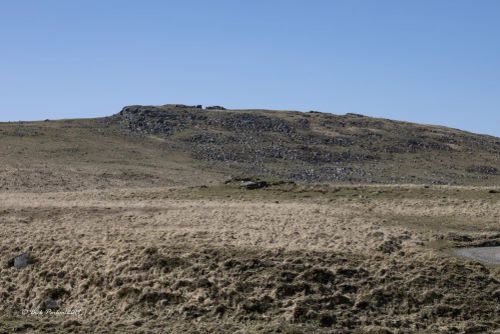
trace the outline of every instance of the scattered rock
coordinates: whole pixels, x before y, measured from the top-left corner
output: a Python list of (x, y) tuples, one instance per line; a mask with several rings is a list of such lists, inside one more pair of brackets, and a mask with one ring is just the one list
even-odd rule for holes
[[(463, 163), (469, 163), (464, 157), (454, 162), (448, 155), (437, 161), (436, 152), (473, 151), (479, 147), (486, 152), (496, 152), (499, 143), (494, 139), (476, 135), (460, 133), (449, 129), (423, 131), (423, 127), (413, 125), (376, 119), (357, 114), (341, 116), (325, 113), (280, 113), (244, 111), (226, 111), (224, 107), (216, 105), (207, 107), (204, 112), (200, 112), (202, 105), (188, 105), (171, 104), (162, 106), (128, 106), (110, 119), (136, 134), (149, 135), (172, 139), (172, 144), (189, 153), (195, 159), (211, 163), (217, 168), (220, 163), (236, 165), (245, 173), (256, 172), (267, 177), (276, 176), (288, 180), (314, 182), (410, 183), (423, 184), (439, 184), (470, 183), (472, 178), (485, 180), (499, 175), (498, 167), (488, 166), (488, 161), (476, 154), (477, 166), (463, 167)], [(426, 157), (428, 172), (420, 165), (416, 175), (409, 175), (404, 167), (395, 176), (387, 162), (400, 160), (405, 165), (412, 162), (414, 152)], [(313, 130), (311, 120), (315, 119)]]
[(8, 260), (7, 265), (9, 267), (14, 267), (19, 270), (22, 269), (35, 262), (33, 257), (26, 253), (22, 254)]
[(43, 311), (52, 310), (56, 310), (60, 307), (59, 306), (56, 300), (52, 298), (49, 297), (49, 298), (44, 299), (42, 303), (40, 309)]
[(470, 173), (474, 173), (490, 175), (498, 175), (499, 170), (495, 167), (489, 166), (480, 165), (478, 166), (471, 166), (466, 169), (466, 171)]
[(269, 186), (269, 184), (265, 181), (243, 181), (240, 183), (240, 187), (243, 188), (250, 190), (264, 188)]
[(227, 109), (221, 106), (209, 106), (204, 109), (209, 110), (225, 110)]

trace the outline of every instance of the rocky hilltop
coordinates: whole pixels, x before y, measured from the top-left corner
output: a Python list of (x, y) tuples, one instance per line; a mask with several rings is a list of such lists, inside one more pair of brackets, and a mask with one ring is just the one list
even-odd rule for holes
[(133, 133), (162, 138), (173, 147), (187, 153), (194, 159), (208, 163), (215, 168), (238, 174), (249, 174), (295, 181), (322, 182), (405, 183), (452, 184), (486, 184), (497, 183), (500, 179), (500, 138), (475, 134), (443, 127), (423, 125), (373, 118), (355, 114), (337, 115), (312, 111), (308, 112), (259, 110), (228, 110), (219, 106), (211, 107), (176, 105), (158, 106), (128, 106), (111, 118)]
[(186, 186), (219, 184), (231, 178), (248, 178), (257, 177), (271, 182), (288, 181), (311, 183), (329, 182), (338, 183), (483, 185), (491, 186), (500, 184), (500, 138), (470, 133), (453, 129), (373, 118), (355, 114), (335, 115), (329, 113), (261, 110), (227, 110), (219, 105), (210, 107), (177, 105), (158, 106), (127, 106), (119, 113), (103, 118), (0, 123), (0, 155), (2, 162), (0, 173), (0, 191), (33, 191), (40, 192), (161, 186)]

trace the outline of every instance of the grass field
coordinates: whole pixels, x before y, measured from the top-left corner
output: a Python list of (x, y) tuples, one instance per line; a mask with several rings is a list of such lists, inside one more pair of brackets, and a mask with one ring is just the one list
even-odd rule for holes
[[(242, 190), (234, 183), (207, 186), (130, 188), (43, 193), (23, 192), (0, 192), (1, 254), (4, 265), (13, 256), (27, 252), (34, 262), (21, 270), (5, 265), (0, 269), (0, 332), (111, 333), (479, 333), (493, 332), (500, 327), (500, 271), (498, 267), (485, 265), (454, 256), (450, 249), (469, 245), (500, 244), (500, 195), (485, 187), (313, 185), (281, 184), (258, 190)], [(78, 310), (77, 314), (22, 315), (24, 310), (36, 310), (48, 298), (53, 298), (62, 313)]]
[[(131, 107), (128, 115), (116, 115), (108, 118), (38, 122), (0, 123), (0, 333), (470, 333), (493, 333), (500, 328), (500, 268), (455, 256), (455, 247), (500, 246), (500, 198), (497, 139), (439, 127), (418, 125), (353, 115), (337, 116), (317, 113), (204, 110), (181, 107)], [(242, 177), (262, 177), (273, 185), (264, 189), (244, 190), (237, 180)]]

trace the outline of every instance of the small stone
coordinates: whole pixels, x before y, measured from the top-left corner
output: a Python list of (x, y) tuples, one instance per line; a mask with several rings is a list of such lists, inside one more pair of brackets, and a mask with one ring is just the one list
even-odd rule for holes
[(8, 261), (8, 265), (10, 266), (14, 266), (15, 268), (19, 270), (24, 268), (26, 267), (33, 262), (31, 257), (28, 254), (24, 253), (20, 255), (19, 255)]
[(266, 187), (270, 186), (269, 185), (266, 181), (243, 181), (240, 183), (240, 187), (243, 188), (250, 190), (254, 189), (258, 189)]
[(58, 305), (57, 301), (51, 298), (47, 298), (42, 302), (41, 309), (45, 311), (46, 310), (54, 310), (58, 309)]

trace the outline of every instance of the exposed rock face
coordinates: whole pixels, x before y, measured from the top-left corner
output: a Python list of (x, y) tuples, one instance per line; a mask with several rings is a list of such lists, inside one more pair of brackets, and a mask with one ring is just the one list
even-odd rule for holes
[[(487, 179), (498, 174), (500, 163), (500, 139), (492, 137), (477, 135), (446, 128), (413, 124), (372, 118), (356, 114), (341, 116), (317, 112), (309, 113), (255, 110), (226, 110), (218, 105), (201, 110), (198, 106), (167, 105), (163, 106), (127, 106), (116, 116), (122, 125), (135, 133), (158, 136), (187, 152), (196, 159), (254, 174), (266, 176), (270, 175), (290, 180), (321, 181), (342, 181), (384, 183), (410, 183), (459, 184)], [(477, 165), (470, 167), (471, 155), (478, 151)]]

